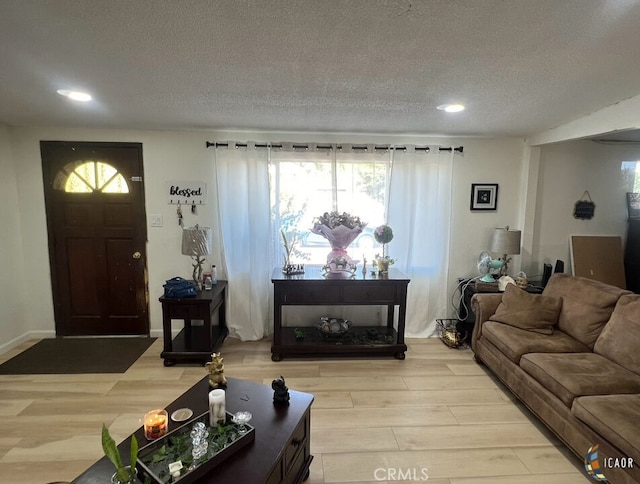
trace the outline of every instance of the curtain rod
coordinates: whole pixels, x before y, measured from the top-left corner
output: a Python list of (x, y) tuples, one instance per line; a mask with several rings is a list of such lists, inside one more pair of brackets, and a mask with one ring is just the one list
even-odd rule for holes
[[(254, 143), (255, 148), (270, 148), (283, 149), (283, 143)], [(406, 150), (406, 146), (384, 145), (374, 145), (374, 151), (393, 149), (398, 150)], [(439, 151), (458, 152), (463, 154), (464, 146), (451, 147), (437, 147)], [(212, 142), (206, 141), (206, 148), (213, 147), (229, 147), (229, 142)], [(310, 145), (302, 143), (300, 144), (295, 143), (291, 143), (293, 150), (308, 150)], [(351, 145), (351, 149), (357, 151), (368, 151), (370, 145)], [(414, 151), (421, 151), (426, 153), (431, 152), (432, 146), (416, 146)], [(315, 149), (333, 149), (333, 144), (317, 144)], [(248, 143), (243, 143), (235, 142), (235, 148), (244, 148), (248, 147)], [(338, 150), (342, 150), (342, 145), (338, 144), (334, 146)]]

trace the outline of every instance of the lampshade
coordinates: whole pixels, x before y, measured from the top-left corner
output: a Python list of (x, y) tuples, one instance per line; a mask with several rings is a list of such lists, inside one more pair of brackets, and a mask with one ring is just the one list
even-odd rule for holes
[(182, 246), (181, 251), (183, 255), (194, 256), (201, 256), (211, 254), (212, 250), (212, 229), (207, 227), (201, 227), (197, 225), (193, 227), (187, 227), (183, 229), (182, 236)]
[(517, 230), (509, 230), (508, 225), (507, 227), (494, 229), (491, 242), (490, 251), (494, 253), (511, 255), (520, 254), (521, 250), (521, 231)]

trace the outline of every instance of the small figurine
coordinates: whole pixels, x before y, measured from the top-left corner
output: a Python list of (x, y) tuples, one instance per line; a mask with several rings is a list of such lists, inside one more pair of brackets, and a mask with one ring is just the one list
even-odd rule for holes
[(206, 428), (205, 424), (201, 422), (197, 422), (194, 426), (190, 434), (192, 441), (192, 455), (194, 462), (201, 458), (207, 454), (208, 447), (208, 443), (207, 439), (208, 435), (208, 431)]
[(363, 277), (366, 277), (367, 269), (367, 260), (363, 253), (363, 262), (362, 273)]
[(207, 367), (210, 375), (209, 378), (209, 385), (213, 388), (224, 387), (227, 385), (227, 381), (224, 375), (224, 369), (223, 358), (221, 353), (214, 353), (210, 356), (212, 357), (212, 361), (205, 364), (205, 367)]
[(274, 405), (289, 405), (290, 396), (283, 375), (272, 381), (272, 389), (274, 390), (274, 394), (273, 401)]

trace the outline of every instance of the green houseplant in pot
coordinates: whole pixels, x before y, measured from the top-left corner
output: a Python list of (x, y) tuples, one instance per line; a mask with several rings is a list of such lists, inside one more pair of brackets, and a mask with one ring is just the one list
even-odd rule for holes
[(138, 448), (138, 443), (135, 435), (131, 435), (131, 442), (130, 465), (126, 466), (123, 465), (121, 457), (114, 440), (110, 435), (109, 430), (103, 422), (102, 431), (102, 447), (106, 457), (112, 462), (116, 469), (116, 471), (111, 479), (112, 484), (132, 484), (137, 482), (136, 473), (136, 467)]
[(378, 269), (380, 274), (388, 274), (389, 266), (396, 262), (386, 254), (386, 246), (394, 237), (393, 231), (390, 226), (383, 224), (375, 229), (374, 234), (375, 240), (382, 245), (382, 257), (377, 253), (376, 258)]

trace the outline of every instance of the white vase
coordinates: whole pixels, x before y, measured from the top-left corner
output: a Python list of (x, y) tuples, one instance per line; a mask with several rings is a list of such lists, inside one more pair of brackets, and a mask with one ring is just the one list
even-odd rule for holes
[(385, 257), (379, 257), (376, 259), (379, 273), (383, 275), (388, 274), (389, 270), (389, 268), (394, 262), (395, 261), (387, 256), (383, 256)]

